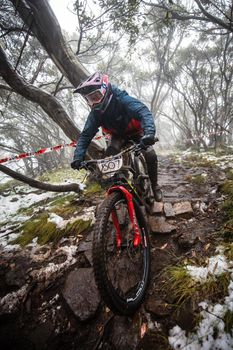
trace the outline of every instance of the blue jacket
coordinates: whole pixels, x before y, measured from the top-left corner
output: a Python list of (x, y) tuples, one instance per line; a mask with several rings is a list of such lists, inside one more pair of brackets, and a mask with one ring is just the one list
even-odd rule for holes
[(88, 146), (100, 127), (101, 127), (116, 135), (122, 136), (127, 135), (130, 124), (134, 121), (139, 124), (142, 130), (142, 134), (149, 134), (155, 135), (155, 127), (153, 115), (145, 105), (137, 99), (128, 95), (126, 91), (121, 90), (114, 86), (112, 86), (112, 91), (113, 95), (109, 105), (104, 112), (92, 109), (88, 117), (83, 130), (78, 139), (76, 149), (74, 153), (74, 160), (83, 160), (85, 156)]

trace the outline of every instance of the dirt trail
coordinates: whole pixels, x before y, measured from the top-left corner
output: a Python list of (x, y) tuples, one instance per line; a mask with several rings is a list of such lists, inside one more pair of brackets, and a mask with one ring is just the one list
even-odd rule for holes
[[(76, 261), (61, 275), (48, 279), (44, 274), (40, 279), (31, 273), (35, 268), (38, 276), (39, 268), (44, 265), (44, 260), (38, 258), (50, 254), (50, 263), (62, 264), (66, 261), (68, 254), (62, 247), (65, 243), (60, 243), (60, 253), (53, 256), (48, 246), (43, 246), (37, 254), (37, 260), (31, 261), (27, 252), (19, 253), (13, 252), (2, 255), (0, 262), (1, 291), (0, 297), (4, 298), (9, 293), (19, 293), (16, 297), (18, 303), (13, 312), (0, 312), (0, 342), (2, 350), (20, 349), (31, 350), (47, 349), (52, 350), (93, 349), (169, 349), (165, 336), (167, 331), (178, 322), (182, 327), (192, 323), (193, 315), (189, 312), (184, 312), (177, 318), (174, 314), (172, 306), (173, 298), (169, 293), (162, 292), (163, 272), (167, 266), (177, 264), (186, 256), (195, 259), (209, 255), (214, 248), (214, 241), (218, 235), (218, 228), (221, 221), (221, 214), (218, 208), (218, 185), (224, 178), (224, 173), (216, 168), (209, 167), (195, 168), (190, 164), (182, 165), (167, 157), (161, 157), (159, 177), (164, 194), (164, 203), (154, 206), (154, 214), (150, 217), (152, 260), (151, 282), (147, 298), (138, 312), (131, 318), (115, 316), (102, 304), (93, 284), (91, 249), (91, 232), (83, 239), (75, 253)], [(21, 296), (20, 291), (25, 284), (27, 289)], [(72, 240), (68, 244), (73, 247), (76, 241)], [(91, 205), (96, 204), (99, 199), (93, 199)], [(194, 182), (201, 176), (203, 180)], [(9, 298), (4, 305), (11, 302)]]

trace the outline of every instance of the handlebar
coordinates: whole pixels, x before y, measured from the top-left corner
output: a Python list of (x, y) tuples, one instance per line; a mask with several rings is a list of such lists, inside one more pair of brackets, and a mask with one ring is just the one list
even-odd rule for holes
[[(100, 163), (104, 160), (104, 161), (108, 160), (112, 160), (121, 156), (126, 153), (131, 152), (131, 151), (137, 153), (135, 154), (139, 154), (142, 150), (145, 150), (145, 148), (140, 145), (142, 144), (138, 143), (134, 143), (131, 146), (118, 153), (118, 154), (103, 158), (104, 159), (97, 159), (85, 161), (82, 162), (80, 166), (80, 169), (86, 169), (90, 168), (90, 166), (95, 164)], [(156, 137), (154, 140), (154, 143), (158, 142), (160, 140)]]
[(83, 161), (80, 166), (80, 169), (86, 169), (90, 168), (90, 166), (95, 164), (100, 163), (104, 160), (104, 161), (108, 160), (112, 160), (121, 156), (126, 153), (133, 151), (135, 152), (139, 152), (143, 149), (142, 148), (140, 144), (135, 144), (133, 145), (118, 153), (118, 154), (103, 158), (104, 159), (95, 159), (91, 160)]

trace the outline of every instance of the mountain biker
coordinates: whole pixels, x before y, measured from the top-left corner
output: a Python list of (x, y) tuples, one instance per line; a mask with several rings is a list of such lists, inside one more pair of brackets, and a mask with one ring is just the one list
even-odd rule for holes
[(149, 178), (151, 182), (154, 195), (156, 201), (162, 201), (162, 192), (157, 183), (157, 156), (152, 146), (155, 141), (155, 127), (153, 115), (143, 103), (137, 99), (128, 95), (128, 93), (109, 83), (108, 75), (97, 72), (90, 76), (77, 87), (74, 91), (82, 95), (91, 109), (85, 124), (84, 128), (79, 137), (71, 166), (74, 169), (79, 169), (84, 158), (88, 147), (92, 139), (97, 132), (99, 127), (102, 127), (103, 132), (108, 132), (111, 136), (110, 142), (105, 152), (106, 156), (114, 155), (120, 152), (123, 145), (129, 138), (140, 143), (145, 150), (144, 155), (147, 165)]

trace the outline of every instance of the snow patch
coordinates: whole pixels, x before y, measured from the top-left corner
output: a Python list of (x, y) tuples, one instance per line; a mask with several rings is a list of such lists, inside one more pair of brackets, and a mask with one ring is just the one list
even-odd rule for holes
[[(48, 192), (39, 194), (31, 193), (30, 193), (25, 196), (19, 195), (18, 194), (5, 197), (1, 196), (0, 197), (0, 221), (4, 221), (8, 220), (17, 213), (19, 209), (24, 208), (28, 208), (32, 205), (46, 199), (56, 196), (56, 193), (52, 192)], [(22, 220), (26, 220), (25, 216), (17, 216), (17, 221)]]
[(28, 284), (23, 285), (18, 291), (10, 293), (9, 293), (2, 298), (0, 300), (0, 314), (3, 313), (12, 313), (17, 310), (18, 307), (21, 301), (25, 296), (27, 292), (28, 288)]
[(65, 220), (60, 216), (54, 213), (52, 213), (49, 215), (48, 222), (51, 222), (55, 224), (58, 229), (63, 229), (65, 228), (67, 224), (70, 220)]
[(219, 275), (229, 270), (229, 266), (225, 256), (220, 254), (209, 258), (207, 267), (200, 267), (188, 265), (186, 267), (187, 270), (191, 276), (193, 278), (197, 280), (202, 282), (206, 281), (208, 277), (210, 274), (218, 276)]
[(76, 245), (72, 245), (70, 246), (66, 246), (59, 248), (54, 256), (59, 256), (59, 253), (63, 253), (66, 255), (66, 259), (63, 263), (57, 264), (53, 263), (53, 262), (48, 264), (45, 268), (41, 268), (40, 270), (36, 270), (32, 271), (31, 276), (37, 280), (39, 281), (44, 280), (48, 280), (52, 277), (53, 278), (58, 276), (61, 272), (63, 273), (65, 269), (72, 265), (76, 262), (76, 258), (74, 258), (74, 254), (75, 255), (77, 250), (77, 246)]
[(177, 325), (170, 330), (168, 339), (171, 346), (174, 350), (182, 349), (185, 350), (228, 350), (233, 349), (233, 338), (232, 334), (226, 332), (225, 329), (224, 317), (228, 311), (233, 312), (233, 273), (231, 268), (232, 264), (232, 260), (228, 263), (225, 256), (223, 255), (224, 251), (224, 247), (220, 246), (216, 249), (219, 254), (210, 258), (207, 267), (201, 267), (187, 266), (187, 269), (193, 278), (199, 281), (204, 282), (207, 278), (209, 274), (218, 275), (226, 271), (231, 272), (231, 281), (228, 287), (228, 296), (225, 297), (223, 303), (211, 304), (206, 301), (199, 303), (199, 306), (203, 309), (200, 313), (202, 319), (199, 324), (194, 330), (193, 332), (188, 333)]

